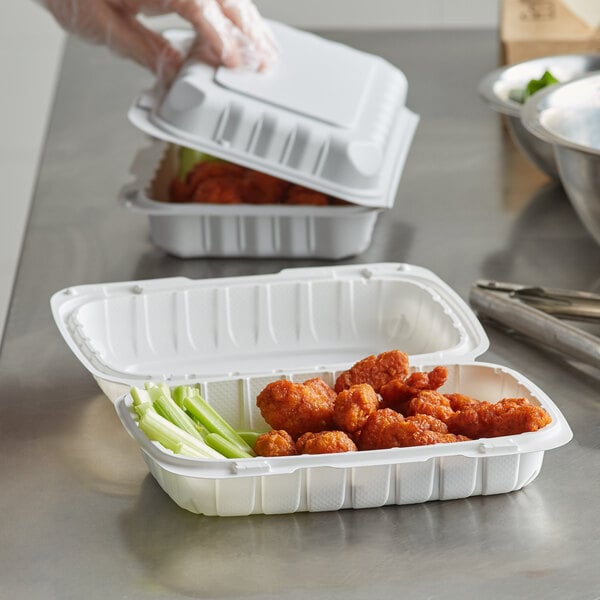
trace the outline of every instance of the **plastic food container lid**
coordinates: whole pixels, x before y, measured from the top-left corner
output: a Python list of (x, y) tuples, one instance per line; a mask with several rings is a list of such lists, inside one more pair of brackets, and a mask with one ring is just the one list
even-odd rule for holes
[(255, 375), (270, 375), (287, 371), (317, 372), (321, 369), (343, 369), (365, 356), (397, 347), (411, 355), (411, 365), (472, 361), (487, 349), (489, 341), (481, 325), (469, 307), (448, 285), (427, 269), (398, 263), (379, 264), (287, 269), (277, 274), (198, 280), (178, 278), (79, 286), (57, 292), (50, 300), (54, 318), (66, 342), (85, 367), (99, 380), (130, 386), (149, 380), (163, 380), (175, 385), (191, 381)]
[[(391, 207), (419, 117), (406, 108), (407, 79), (401, 71), (383, 59), (287, 26), (273, 22), (272, 27), (280, 48), (280, 61), (266, 72), (257, 73), (239, 69), (216, 68), (200, 63), (187, 63), (166, 92), (159, 86), (140, 95), (130, 108), (129, 118), (135, 126), (154, 137), (199, 150), (224, 159), (364, 206)], [(166, 34), (174, 44), (184, 45), (191, 34), (174, 31)]]

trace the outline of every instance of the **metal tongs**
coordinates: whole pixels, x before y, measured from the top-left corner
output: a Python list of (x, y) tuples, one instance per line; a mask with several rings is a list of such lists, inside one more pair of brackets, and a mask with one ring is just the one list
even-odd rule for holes
[(482, 316), (486, 316), (525, 335), (548, 348), (562, 352), (589, 365), (600, 367), (600, 338), (565, 321), (580, 321), (600, 323), (600, 295), (585, 292), (544, 287), (520, 285), (489, 280), (478, 280), (471, 288), (469, 300), (474, 309)]

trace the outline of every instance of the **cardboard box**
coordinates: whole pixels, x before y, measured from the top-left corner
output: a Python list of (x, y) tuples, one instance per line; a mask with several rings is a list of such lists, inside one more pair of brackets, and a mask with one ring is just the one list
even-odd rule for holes
[[(501, 64), (513, 64), (539, 57), (563, 54), (600, 52), (600, 32), (594, 20), (590, 18), (590, 11), (586, 12), (579, 10), (581, 2), (565, 0), (503, 0), (502, 4), (500, 29), (501, 51)], [(598, 10), (593, 5), (591, 10)]]

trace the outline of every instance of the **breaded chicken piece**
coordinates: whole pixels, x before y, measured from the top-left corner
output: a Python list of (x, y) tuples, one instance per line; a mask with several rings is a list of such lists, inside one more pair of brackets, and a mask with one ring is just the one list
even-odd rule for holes
[(359, 444), (360, 450), (386, 449), (397, 447), (406, 447), (465, 441), (469, 439), (465, 436), (445, 432), (445, 427), (444, 423), (428, 415), (419, 415), (406, 418), (391, 409), (387, 408), (379, 410), (369, 417), (361, 433)]
[(286, 193), (290, 185), (289, 183), (270, 175), (256, 171), (251, 170), (247, 170), (243, 177), (243, 201), (252, 204), (279, 204), (283, 202)]
[(376, 355), (371, 355), (355, 363), (349, 370), (345, 371), (338, 376), (335, 385), (335, 391), (338, 393), (356, 384), (366, 383), (372, 386), (375, 391), (379, 393), (381, 387), (393, 379), (404, 379), (408, 373), (409, 365), (408, 355), (398, 350), (392, 350)]
[(169, 198), (171, 202), (176, 202), (180, 203), (185, 202), (189, 202), (191, 199), (190, 189), (187, 183), (178, 178), (174, 178), (170, 183), (169, 190)]
[(295, 184), (290, 186), (284, 199), (284, 204), (305, 205), (329, 205), (329, 197), (323, 193), (318, 191), (309, 189), (299, 185)]
[(334, 425), (344, 431), (352, 433), (360, 431), (364, 425), (368, 417), (379, 408), (379, 398), (373, 388), (368, 384), (356, 384), (338, 394), (334, 404), (333, 417)]
[(244, 174), (246, 170), (244, 167), (223, 161), (203, 161), (196, 164), (188, 174), (186, 178), (187, 185), (193, 190), (201, 183), (208, 180), (217, 178), (234, 179), (240, 179)]
[(392, 408), (404, 414), (408, 411), (408, 406), (411, 400), (423, 390), (437, 390), (446, 382), (447, 376), (447, 368), (442, 366), (436, 366), (429, 372), (415, 372), (404, 378), (395, 378), (382, 387), (379, 391), (382, 398), (382, 406)]
[(454, 413), (449, 399), (437, 391), (428, 389), (421, 391), (409, 401), (406, 412), (407, 415), (430, 415), (445, 423)]
[(369, 450), (393, 447), (395, 439), (394, 434), (394, 429), (405, 419), (402, 415), (392, 409), (386, 408), (378, 410), (370, 415), (367, 419), (361, 431), (358, 444), (360, 450)]
[(432, 415), (424, 414), (416, 414), (405, 418), (406, 421), (416, 424), (419, 428), (430, 430), (439, 433), (448, 433), (448, 429), (445, 423), (441, 420)]
[(453, 411), (459, 411), (472, 406), (475, 404), (479, 404), (480, 401), (471, 397), (462, 394), (456, 393), (444, 394), (444, 396), (450, 401), (450, 405)]
[(551, 422), (551, 417), (543, 408), (532, 405), (526, 398), (505, 398), (496, 403), (483, 401), (465, 407), (461, 410), (454, 413), (447, 421), (448, 430), (453, 433), (466, 435), (471, 438), (494, 437), (508, 435), (514, 435), (526, 432), (537, 431)]
[(267, 385), (260, 393), (257, 398), (257, 405), (265, 421), (274, 429), (287, 431), (294, 439), (307, 432), (319, 432), (324, 430), (331, 429), (334, 403), (331, 395), (326, 389), (331, 389), (325, 382), (321, 384), (314, 381), (308, 384), (296, 383), (285, 380), (278, 380)]
[(259, 436), (255, 442), (254, 449), (257, 455), (267, 457), (297, 455), (298, 454), (294, 440), (286, 430), (272, 430)]
[(345, 206), (352, 205), (352, 203), (346, 200), (340, 199), (341, 198), (330, 197), (330, 204), (336, 206)]
[(221, 204), (238, 204), (242, 202), (242, 185), (239, 179), (231, 179), (224, 177), (216, 177), (201, 182), (197, 185), (193, 194), (192, 201), (198, 203)]
[(354, 442), (348, 434), (342, 431), (331, 430), (316, 433), (308, 432), (304, 434), (297, 440), (296, 445), (298, 452), (305, 454), (324, 454), (357, 451), (358, 449)]
[(334, 405), (337, 397), (337, 394), (334, 389), (329, 386), (323, 379), (319, 377), (315, 377), (310, 379), (303, 382), (304, 385), (309, 387), (315, 391), (315, 392), (325, 394), (329, 399), (333, 406)]

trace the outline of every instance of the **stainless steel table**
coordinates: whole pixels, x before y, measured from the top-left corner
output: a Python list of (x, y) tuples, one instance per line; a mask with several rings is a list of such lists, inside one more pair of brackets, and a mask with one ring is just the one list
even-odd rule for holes
[[(271, 598), (353, 599), (364, 598), (499, 598), (591, 599), (600, 597), (600, 432), (599, 374), (487, 324), (492, 346), (483, 359), (514, 367), (540, 385), (560, 406), (576, 435), (569, 445), (547, 453), (541, 475), (524, 490), (506, 495), (357, 511), (236, 518), (200, 517), (177, 508), (148, 474), (136, 447), (123, 430), (109, 401), (64, 344), (51, 318), (48, 301), (53, 292), (69, 285), (181, 275), (196, 278), (275, 272), (285, 267), (316, 265), (324, 261), (242, 260), (178, 260), (151, 246), (147, 220), (118, 208), (115, 197), (144, 138), (125, 121), (129, 101), (151, 80), (144, 72), (99, 50), (71, 40), (67, 47), (0, 358), (0, 597), (8, 599)], [(600, 249), (583, 229), (560, 188), (551, 185), (516, 152), (495, 114), (476, 97), (478, 78), (496, 66), (497, 33), (491, 31), (450, 31), (442, 32), (330, 33), (325, 35), (388, 58), (405, 70), (409, 83), (408, 105), (422, 116), (393, 210), (379, 220), (371, 249), (348, 262), (399, 261), (430, 267), (466, 298), (470, 284), (480, 277), (599, 291), (600, 285)]]

